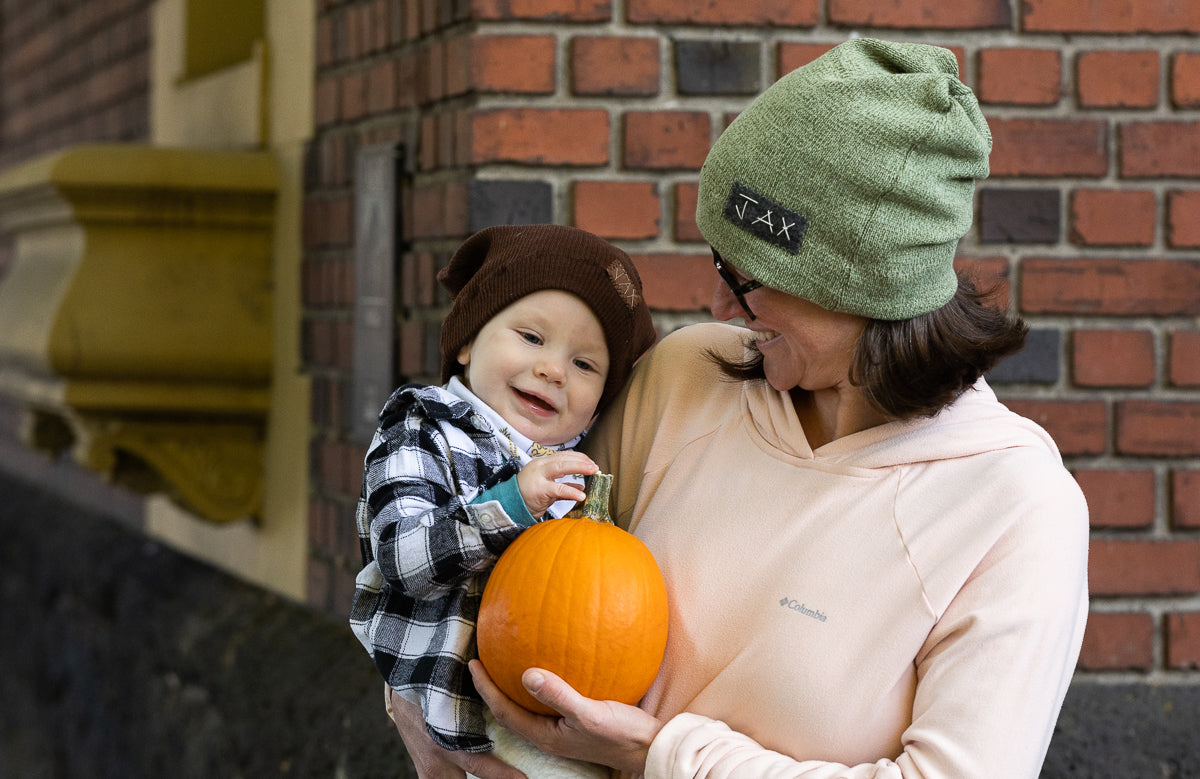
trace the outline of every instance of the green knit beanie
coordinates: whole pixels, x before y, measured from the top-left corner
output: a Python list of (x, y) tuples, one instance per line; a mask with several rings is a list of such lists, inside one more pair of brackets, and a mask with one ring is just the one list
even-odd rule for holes
[(952, 264), (958, 241), (972, 223), (974, 182), (987, 176), (992, 137), (972, 91), (957, 79), (957, 62), (949, 50), (921, 44), (899, 44), (864, 38), (848, 41), (780, 79), (749, 105), (716, 140), (700, 173), (696, 224), (709, 243), (736, 268), (765, 285), (806, 299), (828, 309), (884, 320), (904, 319), (938, 309), (950, 299), (958, 287)]

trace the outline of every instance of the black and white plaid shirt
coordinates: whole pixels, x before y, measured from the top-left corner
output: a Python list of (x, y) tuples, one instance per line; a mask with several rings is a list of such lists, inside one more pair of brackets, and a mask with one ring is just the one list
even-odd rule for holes
[[(572, 447), (581, 439), (546, 448), (521, 435), (454, 377), (447, 386), (406, 385), (394, 392), (379, 414), (379, 427), (367, 452), (358, 511), (359, 544), (364, 565), (356, 580), (349, 624), (390, 685), (407, 700), (419, 704), (431, 737), (446, 749), (477, 751), (492, 749), (484, 725), (484, 704), (470, 679), (467, 662), (475, 656), (475, 625), (485, 584), (498, 557), (533, 522), (515, 479), (530, 457)], [(562, 516), (576, 503), (560, 500), (547, 511), (547, 516)]]
[(484, 706), (471, 681), (466, 662), (476, 656), (475, 625), (486, 578), (499, 555), (525, 528), (504, 509), (504, 501), (489, 499), (514, 488), (521, 461), (512, 456), (506, 440), (469, 403), (440, 387), (407, 384), (392, 395), (380, 413), (380, 425), (366, 456), (362, 489), (356, 519), (364, 567), (358, 576), (349, 623), (389, 684), (407, 700), (420, 704), (430, 733), (438, 744), (450, 750), (485, 751), (492, 747), (485, 733)]

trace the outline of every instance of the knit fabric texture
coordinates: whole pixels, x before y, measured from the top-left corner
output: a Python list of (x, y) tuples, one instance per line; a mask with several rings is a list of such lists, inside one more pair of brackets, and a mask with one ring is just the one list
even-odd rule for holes
[(452, 306), (443, 323), (440, 342), (442, 382), (461, 371), (456, 356), (491, 318), (522, 297), (537, 291), (555, 289), (571, 293), (583, 300), (595, 314), (603, 330), (609, 354), (609, 369), (598, 410), (603, 409), (623, 386), (637, 358), (652, 345), (656, 337), (649, 310), (643, 298), (641, 279), (630, 257), (614, 245), (586, 231), (559, 225), (542, 224), (538, 225), (509, 225), (486, 228), (467, 238), (437, 277), (453, 298)]
[(957, 59), (945, 48), (864, 38), (848, 41), (781, 78), (750, 104), (717, 139), (701, 170), (696, 221), (707, 241), (732, 265), (765, 285), (809, 300), (827, 309), (887, 320), (905, 319), (938, 309), (950, 299), (958, 286), (952, 263), (959, 239), (971, 228), (975, 179), (987, 178), (992, 136), (972, 91), (958, 80)]

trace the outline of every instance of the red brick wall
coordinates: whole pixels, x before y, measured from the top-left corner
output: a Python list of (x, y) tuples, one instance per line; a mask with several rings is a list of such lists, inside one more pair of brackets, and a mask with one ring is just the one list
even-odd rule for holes
[(949, 45), (984, 107), (993, 131), (992, 177), (979, 188), (976, 227), (961, 246), (962, 263), (1003, 280), (1006, 297), (1034, 326), (1027, 349), (997, 369), (992, 381), (1012, 407), (1049, 428), (1091, 504), (1093, 614), (1079, 667), (1086, 672), (1196, 673), (1200, 652), (1200, 187), (1200, 7), (1194, 3), (1052, 0), (899, 0), (766, 0), (701, 4), (672, 0), (484, 0), (438, 3), (415, 0), (322, 0), (318, 10), (317, 133), (312, 145), (305, 258), (305, 358), (313, 378), (313, 604), (344, 611), (357, 561), (351, 519), (364, 447), (348, 439), (345, 422), (352, 315), (353, 154), (356, 148), (385, 139), (404, 144), (408, 155), (402, 232), (409, 245), (399, 260), (399, 378), (429, 379), (435, 365), (437, 318), (445, 302), (432, 277), (466, 233), (496, 221), (543, 219), (585, 227), (613, 239), (636, 256), (661, 328), (705, 318), (713, 279), (693, 217), (697, 171), (711, 142), (735, 113), (774, 79), (855, 33)]
[[(50, 151), (85, 142), (145, 140), (149, 131), (149, 9), (153, 0), (61, 0), (57, 2), (28, 2), (24, 0), (0, 0), (0, 169)], [(0, 231), (0, 279), (5, 273), (11, 257), (11, 240)]]
[(149, 10), (152, 0), (63, 0), (31, 3), (24, 0), (4, 0), (0, 5), (0, 168), (42, 153), (83, 142), (144, 140), (149, 132)]

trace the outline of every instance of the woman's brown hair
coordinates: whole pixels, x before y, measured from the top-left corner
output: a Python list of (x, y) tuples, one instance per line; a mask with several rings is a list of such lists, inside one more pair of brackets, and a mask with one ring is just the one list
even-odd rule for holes
[[(863, 388), (865, 396), (874, 408), (893, 420), (933, 416), (956, 399), (1002, 359), (1022, 349), (1029, 328), (1022, 319), (987, 302), (992, 291), (979, 291), (968, 276), (958, 273), (958, 290), (948, 303), (933, 312), (898, 321), (868, 319), (857, 346), (850, 369), (850, 382)], [(756, 351), (743, 361), (734, 361), (709, 353), (727, 377), (738, 380), (765, 379), (761, 354)]]

